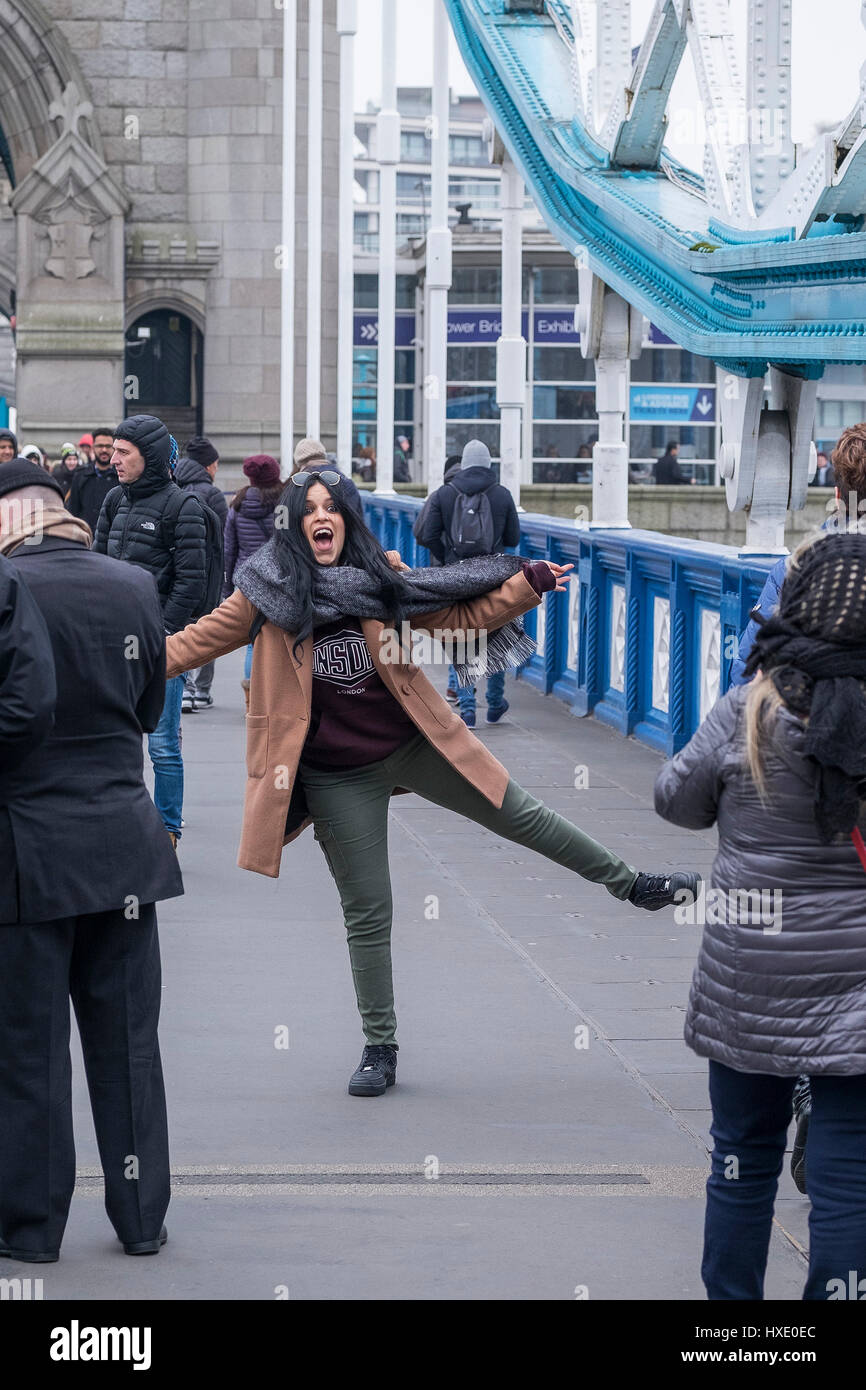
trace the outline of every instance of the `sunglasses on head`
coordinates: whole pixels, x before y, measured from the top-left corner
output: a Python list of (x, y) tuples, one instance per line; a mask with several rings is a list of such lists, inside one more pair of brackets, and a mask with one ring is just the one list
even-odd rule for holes
[(329, 487), (339, 484), (343, 476), (337, 471), (329, 469), (318, 471), (301, 471), (291, 475), (291, 482), (297, 486), (304, 486), (308, 480), (321, 481)]

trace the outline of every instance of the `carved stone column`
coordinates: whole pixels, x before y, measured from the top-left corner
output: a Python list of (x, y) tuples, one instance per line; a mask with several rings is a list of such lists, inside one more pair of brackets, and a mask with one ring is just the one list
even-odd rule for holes
[(91, 115), (91, 104), (81, 101), (75, 84), (70, 84), (48, 113), (63, 122), (60, 137), (36, 162), (14, 192), (11, 203), (17, 222), (17, 287), (18, 417), (20, 438), (54, 451), (67, 438), (77, 439), (81, 432), (101, 423), (111, 425), (123, 414), (124, 312), (124, 219), (130, 203), (100, 158), (78, 132), (79, 119)]

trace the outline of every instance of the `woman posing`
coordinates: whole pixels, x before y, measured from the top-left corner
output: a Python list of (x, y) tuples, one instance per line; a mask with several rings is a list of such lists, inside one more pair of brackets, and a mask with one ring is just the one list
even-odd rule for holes
[(238, 865), (277, 878), (283, 848), (311, 822), (341, 896), (356, 995), (368, 1045), (348, 1087), (352, 1095), (378, 1096), (395, 1081), (397, 1047), (390, 950), (392, 907), (387, 851), (389, 797), (397, 790), (413, 791), (604, 885), (613, 896), (651, 910), (672, 904), (676, 893), (695, 894), (698, 874), (642, 875), (521, 788), (434, 689), (395, 635), (411, 629), (480, 633), (486, 640), (487, 670), (525, 660), (532, 647), (516, 620), (549, 589), (565, 591), (564, 576), (571, 567), (502, 556), (480, 557), (449, 568), (408, 571), (394, 551), (387, 554), (342, 495), (339, 472), (295, 472), (281, 497), (274, 537), (234, 574), (237, 591), (214, 612), (168, 639), (168, 674), (178, 673), (236, 649), (255, 637), (247, 731), (247, 786)]
[(710, 1299), (762, 1299), (777, 1180), (782, 1167), (797, 1076), (812, 1077), (812, 1111), (806, 1151), (805, 1183), (811, 1201), (809, 1271), (805, 1299), (863, 1298), (866, 1287), (866, 853), (862, 846), (866, 755), (866, 536), (830, 534), (794, 554), (782, 587), (778, 611), (760, 623), (745, 669), (753, 684), (735, 687), (719, 701), (686, 748), (661, 770), (656, 785), (656, 810), (668, 820), (691, 829), (718, 824), (719, 848), (700, 921), (706, 920), (684, 1029), (687, 1044), (708, 1061), (714, 1149), (708, 1182), (702, 1276)]

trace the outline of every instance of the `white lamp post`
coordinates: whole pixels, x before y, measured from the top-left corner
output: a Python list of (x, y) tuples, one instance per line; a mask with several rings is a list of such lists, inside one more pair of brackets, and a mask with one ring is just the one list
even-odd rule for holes
[(396, 168), (400, 151), (400, 118), (396, 106), (396, 43), (397, 11), (396, 0), (382, 0), (382, 98), (377, 120), (377, 158), (380, 170), (378, 307), (376, 492), (393, 494), (395, 337), (396, 284)]
[(278, 263), (281, 275), (280, 438), (281, 471), (284, 477), (290, 473), (294, 439), (294, 356), (295, 246), (295, 129), (297, 34), (297, 0), (283, 0), (282, 187), (282, 221)]
[(501, 301), (502, 309), (501, 335), (497, 342), (497, 371), (496, 394), (500, 412), (500, 481), (511, 493), (518, 508), (520, 503), (521, 425), (526, 386), (526, 342), (522, 334), (522, 221), (524, 197), (523, 179), (507, 154), (503, 160), (501, 189), (502, 207)]
[(442, 485), (446, 452), (447, 359), (447, 304), (452, 272), (451, 232), (448, 223), (449, 116), (448, 56), (449, 26), (444, 0), (434, 0), (431, 189), (431, 222), (427, 237), (426, 273), (425, 278), (427, 345), (424, 386), (424, 394), (427, 407), (427, 426), (424, 444), (428, 493)]
[(337, 28), (340, 39), (340, 139), (339, 174), (337, 419), (337, 455), (339, 467), (350, 477), (352, 460), (354, 268), (354, 83), (353, 79), (354, 37), (357, 31), (357, 0), (338, 0), (337, 15)]
[(307, 307), (306, 330), (306, 434), (317, 439), (320, 435), (321, 345), (322, 212), (323, 46), (323, 0), (308, 0), (308, 114), (307, 147)]

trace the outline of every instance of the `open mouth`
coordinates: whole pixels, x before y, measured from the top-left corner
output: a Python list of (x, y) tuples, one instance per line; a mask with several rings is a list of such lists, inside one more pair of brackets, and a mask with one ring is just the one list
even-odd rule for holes
[(334, 536), (332, 527), (325, 525), (317, 525), (312, 532), (313, 545), (316, 552), (323, 552), (329, 550), (333, 544)]

